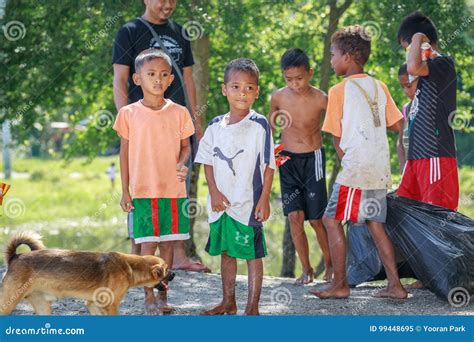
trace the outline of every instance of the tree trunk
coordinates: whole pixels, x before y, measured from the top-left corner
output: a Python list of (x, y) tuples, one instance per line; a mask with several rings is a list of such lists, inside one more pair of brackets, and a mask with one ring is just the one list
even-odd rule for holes
[(282, 249), (283, 253), (282, 254), (282, 265), (280, 277), (286, 277), (295, 278), (295, 248), (294, 244), (292, 240), (290, 226), (289, 221), (287, 217), (285, 217), (285, 225), (283, 239)]
[[(196, 112), (199, 121), (200, 117), (205, 117), (205, 112), (208, 106), (207, 101), (209, 77), (209, 68), (208, 64), (209, 58), (209, 39), (206, 35), (201, 38), (192, 42), (192, 48), (196, 65), (193, 66), (193, 76), (196, 86), (197, 109)], [(187, 256), (193, 259), (201, 260), (196, 248), (194, 240), (194, 235), (195, 215), (191, 215), (190, 220), (190, 232), (191, 238), (186, 241), (185, 247)], [(197, 200), (198, 185), (200, 165), (194, 164), (191, 173), (191, 179), (189, 195), (189, 198), (192, 202)]]
[(10, 120), (6, 119), (3, 123), (2, 127), (3, 135), (2, 133), (3, 151), (4, 176), (5, 179), (10, 179), (11, 175), (11, 152), (10, 147), (11, 143), (11, 139)]

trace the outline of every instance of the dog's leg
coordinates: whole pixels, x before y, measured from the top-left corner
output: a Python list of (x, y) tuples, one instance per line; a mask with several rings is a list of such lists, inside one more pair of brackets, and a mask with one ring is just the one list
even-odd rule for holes
[(93, 301), (87, 301), (86, 305), (87, 305), (88, 308), (91, 315), (106, 315), (106, 313), (104, 309), (99, 307), (95, 305)]
[(118, 315), (118, 305), (114, 304), (113, 304), (109, 306), (104, 308), (105, 312), (106, 310), (107, 315)]
[(51, 315), (52, 312), (51, 307), (51, 302), (46, 299), (42, 293), (38, 292), (34, 292), (24, 298), (33, 306), (33, 307), (37, 315)]
[(30, 287), (30, 284), (27, 284), (19, 288), (17, 283), (12, 278), (7, 275), (4, 279), (3, 285), (0, 294), (0, 315), (10, 315), (11, 313), (21, 301), (22, 301)]

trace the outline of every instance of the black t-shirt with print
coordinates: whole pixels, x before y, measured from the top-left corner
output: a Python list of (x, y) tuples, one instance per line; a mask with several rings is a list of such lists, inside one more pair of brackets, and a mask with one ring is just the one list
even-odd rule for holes
[(427, 63), (429, 71), (429, 75), (419, 78), (415, 97), (411, 104), (411, 107), (408, 115), (409, 121), (409, 146), (408, 159), (413, 160), (438, 157), (456, 157), (456, 153), (454, 133), (450, 123), (450, 114), (456, 110), (456, 91), (457, 77), (453, 59), (448, 56), (440, 56), (433, 59), (429, 59)]
[[(129, 103), (135, 102), (143, 98), (143, 93), (141, 87), (134, 84), (132, 76), (135, 71), (134, 66), (135, 59), (141, 51), (151, 48), (160, 48), (149, 29), (139, 19), (134, 19), (121, 27), (118, 32), (115, 41), (113, 51), (113, 64), (120, 64), (130, 66), (130, 73), (128, 83), (128, 95)], [(194, 61), (189, 40), (186, 40), (182, 32), (182, 27), (174, 22), (170, 21), (164, 24), (154, 24), (149, 22), (163, 42), (182, 73), (183, 68), (194, 65)], [(165, 93), (165, 97), (170, 99), (178, 104), (185, 105), (185, 100), (183, 88), (178, 77), (173, 67), (175, 79)]]

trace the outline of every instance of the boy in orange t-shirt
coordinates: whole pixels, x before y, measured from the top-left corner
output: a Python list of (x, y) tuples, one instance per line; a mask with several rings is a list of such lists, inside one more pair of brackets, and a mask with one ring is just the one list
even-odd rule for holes
[[(186, 166), (191, 151), (188, 138), (194, 133), (194, 126), (188, 110), (184, 107), (164, 98), (164, 93), (173, 80), (171, 59), (158, 49), (148, 49), (139, 54), (134, 62), (136, 72), (133, 76), (134, 82), (143, 89), (144, 98), (120, 109), (114, 127), (121, 139), (120, 164), (123, 196), (121, 202), (122, 209), (127, 212), (133, 211), (133, 236), (136, 244), (141, 244), (141, 255), (154, 255), (158, 246), (160, 250), (160, 255), (169, 266), (173, 265), (173, 241), (189, 239), (189, 222), (185, 181), (188, 170)], [(145, 307), (148, 314), (174, 311), (167, 303), (167, 292), (161, 290), (157, 299), (152, 288), (145, 287)]]

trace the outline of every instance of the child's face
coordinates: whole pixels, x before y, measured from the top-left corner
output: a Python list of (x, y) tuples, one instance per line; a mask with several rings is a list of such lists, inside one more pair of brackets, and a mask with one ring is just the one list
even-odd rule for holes
[(334, 44), (331, 44), (331, 60), (330, 60), (332, 68), (333, 68), (337, 76), (344, 76), (347, 70), (350, 57), (347, 53), (343, 54), (341, 50)]
[(171, 67), (164, 59), (160, 58), (156, 58), (152, 60), (147, 62), (142, 66), (138, 72), (133, 74), (133, 79), (136, 85), (140, 85), (144, 93), (147, 94), (157, 96), (164, 96), (164, 94), (167, 89), (174, 80), (174, 76), (171, 72)]
[(398, 76), (400, 84), (401, 85), (406, 96), (413, 100), (414, 97), (416, 92), (417, 84), (418, 80), (414, 80), (414, 81), (410, 83), (408, 78), (408, 74), (403, 74)]
[(145, 4), (147, 9), (152, 15), (153, 17), (162, 21), (166, 21), (170, 18), (176, 7), (176, 0), (145, 0)]
[(294, 67), (283, 70), (283, 75), (287, 86), (293, 91), (297, 93), (304, 91), (308, 87), (309, 83), (312, 78), (314, 73), (313, 69), (306, 70), (305, 66), (297, 66), (299, 67)]
[(227, 97), (231, 109), (246, 110), (250, 109), (253, 103), (258, 96), (259, 92), (256, 76), (245, 72), (235, 71), (231, 73), (228, 82), (222, 85), (222, 91), (223, 95)]

